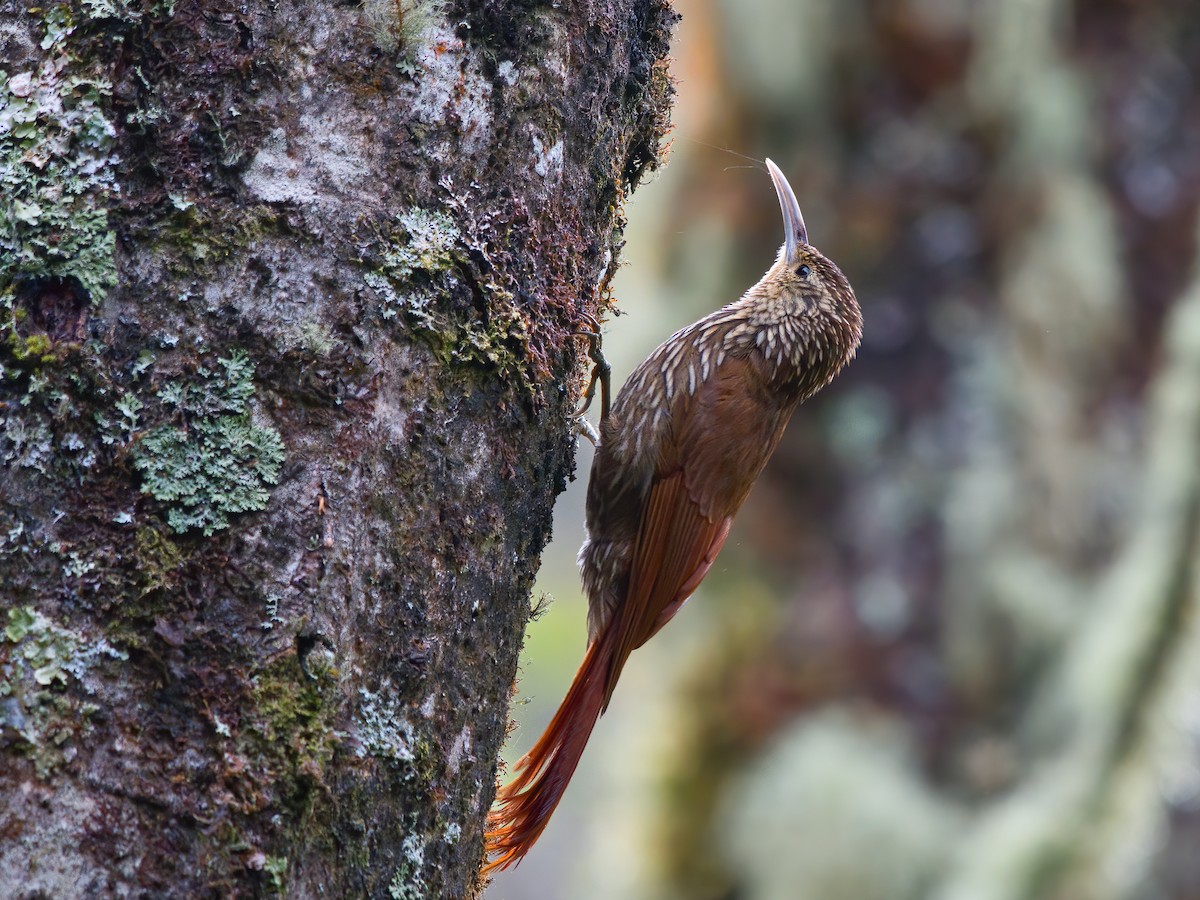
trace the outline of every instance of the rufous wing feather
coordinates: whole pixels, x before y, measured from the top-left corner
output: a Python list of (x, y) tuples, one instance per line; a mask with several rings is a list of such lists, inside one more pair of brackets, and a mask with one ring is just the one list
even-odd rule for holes
[(683, 470), (656, 479), (650, 489), (634, 549), (627, 595), (605, 630), (615, 630), (615, 643), (605, 690), (603, 709), (607, 708), (620, 673), (629, 655), (653, 636), (678, 610), (699, 584), (727, 537), (732, 517), (722, 517), (714, 521), (702, 514), (698, 505), (688, 494)]
[[(733, 518), (780, 437), (794, 405), (778, 405), (767, 391), (753, 389), (760, 381), (750, 362), (743, 358), (730, 357), (674, 410), (680, 451), (661, 457), (643, 508), (632, 556), (627, 592), (609, 624), (617, 633), (604, 704), (606, 709), (620, 671), (631, 652), (646, 642), (672, 618), (705, 577), (726, 540)], [(720, 433), (726, 440), (712, 441), (713, 433)]]

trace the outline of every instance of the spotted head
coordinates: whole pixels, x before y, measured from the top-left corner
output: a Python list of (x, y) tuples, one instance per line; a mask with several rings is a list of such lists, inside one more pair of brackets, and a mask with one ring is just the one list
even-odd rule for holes
[(822, 385), (854, 355), (861, 337), (862, 316), (854, 291), (838, 266), (810, 243), (807, 228), (794, 191), (777, 165), (767, 158), (766, 164), (777, 193), (784, 223), (784, 241), (773, 264), (760, 281), (747, 292), (745, 299), (753, 309), (750, 319), (754, 327), (767, 331), (758, 339), (777, 348), (776, 354), (780, 361), (789, 360), (806, 370), (804, 380), (806, 384)]

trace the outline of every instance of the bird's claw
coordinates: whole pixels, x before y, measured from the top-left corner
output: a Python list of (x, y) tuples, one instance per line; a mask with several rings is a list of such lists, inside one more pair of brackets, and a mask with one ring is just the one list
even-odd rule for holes
[(592, 443), (594, 447), (598, 446), (600, 438), (599, 432), (584, 415), (577, 415), (575, 421), (575, 426), (576, 434), (585, 438)]
[[(601, 350), (602, 338), (600, 324), (595, 317), (587, 313), (580, 314), (589, 329), (572, 332), (575, 336), (587, 337), (589, 346), (588, 355), (593, 364), (588, 383), (583, 393), (581, 405), (575, 411), (575, 416), (581, 418), (592, 405), (598, 383), (600, 387), (601, 399), (601, 424), (607, 418), (610, 405), (610, 385), (611, 367)], [(588, 433), (581, 431), (595, 444), (597, 440)], [(590, 432), (595, 433), (595, 429), (589, 425)]]

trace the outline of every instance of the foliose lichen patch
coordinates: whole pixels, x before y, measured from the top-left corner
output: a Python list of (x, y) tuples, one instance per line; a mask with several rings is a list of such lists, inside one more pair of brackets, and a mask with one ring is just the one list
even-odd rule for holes
[(442, 212), (416, 208), (399, 215), (396, 221), (407, 237), (390, 243), (383, 254), (381, 269), (367, 273), (364, 279), (382, 300), (380, 315), (385, 319), (392, 319), (405, 311), (423, 321), (429, 320), (429, 307), (434, 295), (427, 285), (414, 284), (413, 277), (420, 272), (432, 277), (444, 273), (451, 266), (461, 233), (450, 217)]
[(277, 483), (284, 456), (284, 443), (276, 429), (252, 423), (248, 402), (254, 391), (253, 379), (254, 366), (243, 352), (233, 351), (228, 358), (217, 359), (217, 369), (199, 368), (193, 381), (173, 380), (166, 383), (155, 395), (174, 411), (174, 421), (161, 424), (144, 435), (134, 448), (135, 465), (143, 477), (142, 491), (167, 505), (167, 522), (177, 533), (198, 527), (207, 537), (229, 525), (231, 515), (264, 509), (269, 499), (269, 487)]
[(414, 777), (412, 767), (417, 759), (418, 736), (415, 728), (407, 719), (403, 707), (394, 700), (361, 687), (359, 691), (361, 702), (357, 726), (361, 755), (370, 755), (396, 765), (408, 773), (407, 777)]
[(108, 226), (108, 205), (115, 191), (115, 128), (104, 112), (104, 100), (111, 88), (103, 78), (82, 72), (69, 53), (68, 42), (76, 24), (68, 7), (55, 6), (45, 12), (42, 48), (51, 51), (39, 68), (19, 72), (0, 68), (0, 294), (10, 291), (14, 282), (22, 278), (75, 278), (94, 301), (116, 283), (115, 236)]
[(88, 729), (87, 719), (97, 708), (66, 688), (79, 684), (85, 694), (92, 692), (87, 680), (87, 672), (103, 658), (123, 660), (128, 656), (102, 639), (91, 639), (57, 623), (30, 606), (9, 608), (6, 626), (0, 634), (0, 732), (23, 747), (34, 762), (39, 776), (44, 777), (73, 753), (71, 740)]
[[(501, 283), (492, 272), (496, 267), (489, 262), (485, 267), (489, 274), (471, 271), (467, 239), (453, 217), (439, 210), (413, 208), (396, 217), (397, 228), (393, 237), (385, 243), (378, 267), (364, 275), (364, 281), (379, 300), (378, 315), (385, 320), (401, 320), (426, 339), (441, 362), (483, 369), (518, 384), (524, 384), (528, 357), (529, 327), (508, 285)], [(487, 308), (453, 309), (453, 297), (465, 291), (461, 270), (467, 270)], [(487, 248), (477, 242), (468, 245), (472, 251), (486, 256)]]

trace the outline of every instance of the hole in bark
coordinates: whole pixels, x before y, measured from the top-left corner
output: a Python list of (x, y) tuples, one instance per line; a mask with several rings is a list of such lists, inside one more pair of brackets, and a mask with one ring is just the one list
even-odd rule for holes
[(15, 307), (25, 313), (18, 318), (20, 332), (27, 336), (36, 333), (44, 333), (55, 342), (65, 341), (78, 342), (84, 338), (90, 304), (88, 294), (75, 277), (56, 278), (26, 278), (17, 283), (15, 290)]
[(310, 653), (319, 648), (325, 665), (320, 668), (327, 668), (333, 663), (336, 649), (332, 641), (322, 634), (302, 633), (296, 635), (296, 651), (300, 667), (304, 675), (310, 680), (318, 680), (318, 675), (310, 669)]

